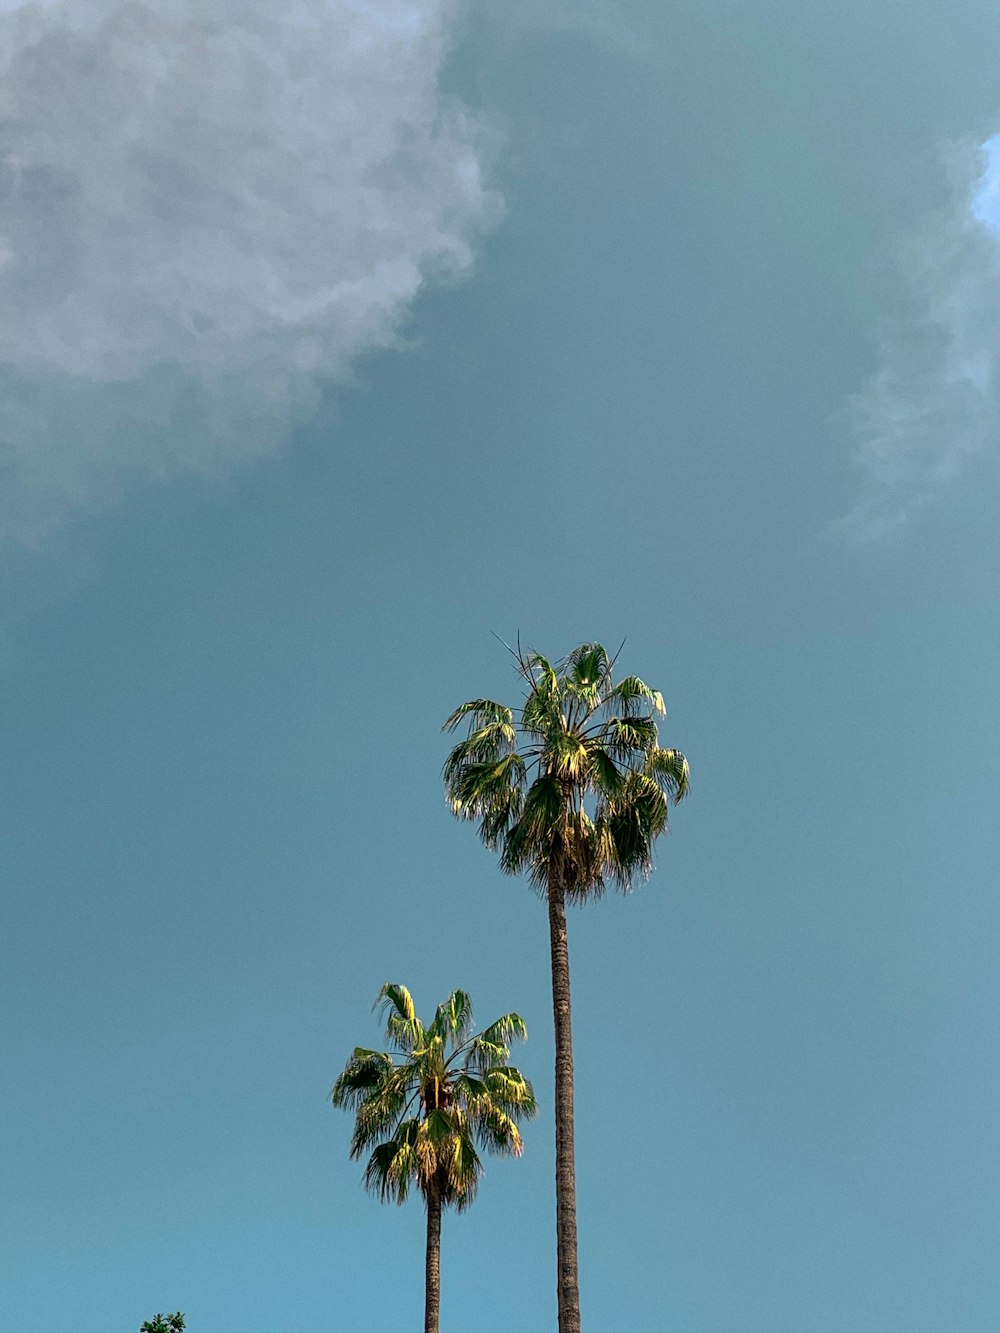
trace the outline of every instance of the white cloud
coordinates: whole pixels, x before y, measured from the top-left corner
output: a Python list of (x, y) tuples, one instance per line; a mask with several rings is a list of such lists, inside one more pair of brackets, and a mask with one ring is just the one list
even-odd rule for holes
[(847, 523), (860, 538), (887, 534), (942, 497), (995, 443), (1000, 425), (997, 378), (1000, 367), (1000, 217), (1000, 153), (994, 140), (980, 148), (970, 145), (952, 151), (946, 200), (898, 240), (891, 285), (895, 307), (879, 330), (879, 368), (852, 402), (852, 413), (860, 441), (859, 458), (866, 483), (863, 496)]
[(441, 0), (2, 0), (0, 11), (0, 441), (4, 456), (4, 535), (38, 545), (75, 511), (107, 503), (133, 481), (182, 469), (211, 469), (233, 457), (274, 447), (328, 379), (345, 377), (359, 353), (392, 345), (424, 281), (461, 274), (470, 264), (477, 231), (496, 213), (496, 200), (484, 186), (478, 130), (466, 112), (444, 101), (437, 84), (447, 48), (451, 4)]

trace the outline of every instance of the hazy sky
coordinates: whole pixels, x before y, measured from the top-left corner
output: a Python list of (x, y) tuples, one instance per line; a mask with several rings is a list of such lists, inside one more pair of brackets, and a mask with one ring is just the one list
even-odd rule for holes
[(599, 638), (667, 696), (666, 740), (689, 754), (695, 781), (647, 886), (572, 915), (582, 1299), (588, 1333), (995, 1333), (1000, 1325), (997, 952), (1000, 344), (1000, 10), (983, 2), (898, 7), (763, 0), (461, 3), (449, 0), (0, 0), (0, 387), (4, 827), (5, 1235), (0, 1327), (13, 1333), (128, 1333), (158, 1310), (185, 1310), (190, 1333), (404, 1333), (422, 1318), (423, 1213), (368, 1199), (327, 1090), (355, 1044), (378, 1040), (370, 1005), (384, 980), (405, 981), (425, 1011), (462, 985), (484, 1020), (516, 1007), (532, 1034), (518, 1056), (543, 1101), (521, 1161), (491, 1164), (474, 1209), (444, 1220), (442, 1328), (457, 1333), (541, 1333), (555, 1324), (551, 1029), (545, 909), (444, 808), (440, 722), (465, 697), (517, 695), (497, 633), (554, 655)]

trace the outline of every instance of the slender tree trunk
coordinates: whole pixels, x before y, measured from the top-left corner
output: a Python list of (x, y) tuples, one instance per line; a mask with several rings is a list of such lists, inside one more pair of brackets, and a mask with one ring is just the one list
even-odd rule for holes
[(427, 1212), (427, 1231), (425, 1277), (425, 1318), (424, 1333), (439, 1333), (440, 1299), (440, 1247), (442, 1206), (440, 1190), (436, 1181), (432, 1179), (428, 1187), (426, 1196)]
[(581, 1325), (578, 1278), (574, 1138), (574, 1105), (570, 983), (564, 892), (561, 867), (557, 862), (550, 870), (547, 893), (549, 914), (555, 1046), (556, 1182), (557, 1219), (558, 1333), (580, 1333)]

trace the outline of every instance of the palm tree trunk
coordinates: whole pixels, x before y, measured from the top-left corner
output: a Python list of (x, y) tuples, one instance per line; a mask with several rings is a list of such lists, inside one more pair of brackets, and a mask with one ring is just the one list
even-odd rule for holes
[(440, 1190), (436, 1181), (431, 1179), (426, 1193), (427, 1213), (427, 1231), (425, 1277), (425, 1318), (424, 1333), (439, 1333), (440, 1299), (440, 1250), (442, 1203)]
[(570, 983), (564, 892), (561, 864), (550, 867), (547, 890), (549, 916), (555, 1045), (556, 1181), (557, 1221), (558, 1333), (580, 1333), (581, 1325), (578, 1278), (574, 1138), (574, 1105)]

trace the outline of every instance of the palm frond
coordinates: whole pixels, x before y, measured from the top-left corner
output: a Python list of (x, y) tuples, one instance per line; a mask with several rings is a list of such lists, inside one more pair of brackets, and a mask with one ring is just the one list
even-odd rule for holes
[(625, 717), (633, 716), (649, 706), (659, 715), (665, 715), (665, 708), (662, 694), (650, 687), (636, 675), (625, 677), (606, 692), (604, 702), (607, 710)]
[(607, 652), (602, 645), (595, 643), (584, 643), (577, 648), (563, 661), (561, 674), (563, 691), (567, 698), (581, 705), (574, 716), (589, 717), (602, 704), (602, 693), (610, 671), (610, 663)]
[(462, 818), (475, 819), (493, 815), (494, 811), (518, 808), (528, 769), (522, 756), (515, 752), (496, 760), (482, 761), (463, 760), (450, 770), (446, 783), (446, 792), (453, 813)]
[(568, 900), (579, 902), (602, 894), (604, 889), (604, 868), (600, 856), (600, 840), (597, 828), (584, 808), (567, 815), (562, 841), (561, 862), (564, 892)]
[(476, 1116), (474, 1124), (475, 1134), (477, 1142), (488, 1151), (494, 1154), (519, 1156), (523, 1150), (523, 1143), (519, 1129), (513, 1117), (493, 1102)]
[(357, 1109), (350, 1151), (351, 1158), (357, 1159), (378, 1140), (394, 1134), (409, 1104), (414, 1100), (413, 1095), (414, 1090), (405, 1075), (392, 1085), (380, 1090), (380, 1095), (370, 1097)]
[(471, 763), (494, 763), (513, 752), (516, 741), (516, 733), (512, 724), (497, 721), (488, 723), (471, 731), (468, 737), (454, 746), (448, 756), (443, 769), (444, 782), (448, 785), (461, 769)]
[(467, 1106), (488, 1094), (488, 1086), (478, 1072), (474, 1072), (474, 1067), (470, 1066), (461, 1069), (451, 1080), (451, 1090), (457, 1102), (461, 1105)]
[(486, 1074), (484, 1079), (490, 1101), (512, 1115), (515, 1119), (526, 1118), (533, 1118), (537, 1111), (537, 1105), (533, 1088), (531, 1084), (518, 1069), (505, 1066), (491, 1068)]
[(668, 808), (667, 797), (656, 779), (642, 772), (632, 772), (618, 797), (606, 803), (598, 813), (599, 836), (609, 872), (623, 889), (628, 889), (635, 877), (648, 875), (652, 867), (652, 845), (656, 837), (667, 830)]
[(521, 710), (521, 728), (528, 735), (546, 737), (562, 726), (562, 697), (558, 675), (549, 662), (542, 655), (534, 654), (527, 659), (530, 687)]
[(501, 1042), (489, 1041), (484, 1034), (474, 1039), (469, 1045), (467, 1055), (470, 1068), (480, 1071), (486, 1070), (495, 1064), (506, 1060), (509, 1056), (509, 1049)]
[(391, 1054), (358, 1047), (354, 1051), (347, 1065), (332, 1087), (330, 1097), (334, 1106), (352, 1109), (364, 1098), (384, 1083), (387, 1073), (394, 1068), (393, 1058)]
[(410, 1184), (419, 1179), (419, 1124), (415, 1119), (404, 1123), (393, 1138), (377, 1146), (372, 1153), (364, 1173), (364, 1186), (371, 1192), (376, 1194), (384, 1201), (392, 1200), (399, 1204), (405, 1202)]
[(406, 987), (395, 983), (386, 983), (380, 992), (375, 1005), (384, 1021), (387, 1040), (395, 1041), (403, 1052), (411, 1051), (424, 1040), (424, 1033), (422, 1025), (416, 1015), (412, 997)]
[(662, 749), (658, 747), (647, 755), (644, 767), (644, 771), (654, 778), (671, 801), (676, 804), (689, 795), (690, 785), (690, 771), (687, 759), (678, 749)]
[(438, 1006), (433, 1026), (435, 1030), (447, 1036), (455, 1043), (461, 1043), (472, 1024), (473, 1014), (471, 998), (467, 992), (455, 989), (442, 1005)]
[(585, 741), (573, 731), (560, 727), (546, 737), (543, 755), (544, 766), (550, 772), (567, 783), (578, 784), (586, 778), (590, 764), (589, 750)]
[(472, 726), (484, 726), (490, 723), (499, 723), (513, 726), (513, 711), (508, 707), (488, 699), (476, 699), (464, 703), (443, 722), (442, 730), (453, 731), (463, 719), (469, 718)]
[(474, 1201), (482, 1174), (483, 1168), (471, 1134), (466, 1133), (456, 1137), (452, 1153), (448, 1165), (448, 1178), (450, 1190), (449, 1202), (453, 1203), (459, 1212), (464, 1211)]
[(638, 714), (610, 718), (601, 726), (599, 734), (600, 743), (616, 760), (627, 761), (650, 752), (658, 745), (658, 726), (651, 716)]
[(521, 813), (507, 833), (501, 856), (501, 867), (509, 873), (517, 873), (541, 854), (545, 854), (551, 847), (554, 836), (563, 823), (565, 814), (565, 797), (559, 780), (554, 774), (542, 773), (528, 788)]
[(488, 1043), (492, 1043), (506, 1051), (514, 1040), (527, 1040), (528, 1032), (523, 1018), (515, 1012), (511, 1012), (500, 1017), (481, 1032), (481, 1041)]
[(588, 748), (590, 784), (599, 797), (612, 798), (620, 791), (624, 776), (618, 769), (611, 755), (601, 744), (591, 742)]

